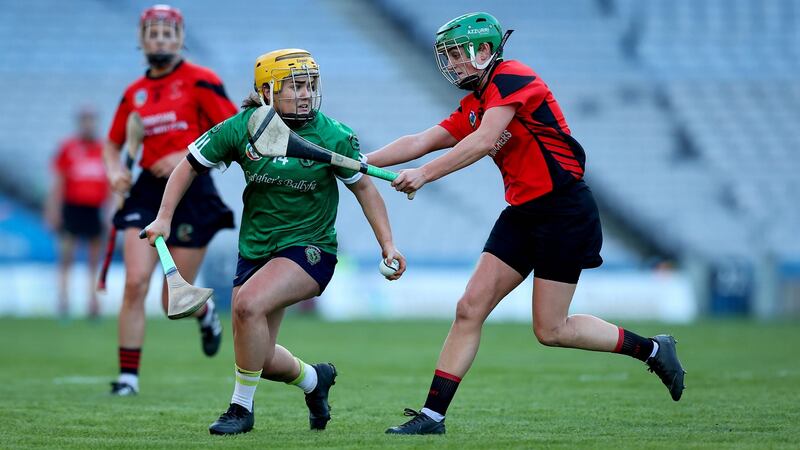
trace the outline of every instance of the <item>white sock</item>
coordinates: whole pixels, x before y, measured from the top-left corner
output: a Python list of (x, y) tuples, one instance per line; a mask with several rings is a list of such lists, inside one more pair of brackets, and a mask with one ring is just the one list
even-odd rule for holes
[(262, 370), (254, 371), (250, 371), (242, 369), (236, 366), (235, 371), (235, 388), (232, 396), (231, 403), (236, 403), (252, 412), (253, 408), (253, 401), (255, 393), (260, 377)]
[(653, 358), (657, 353), (659, 349), (659, 345), (654, 339), (653, 342), (653, 349), (648, 359)]
[(209, 299), (206, 304), (207, 308), (206, 313), (202, 317), (198, 317), (198, 321), (200, 322), (201, 327), (208, 327), (212, 325), (213, 314), (215, 309), (215, 305), (213, 300)]
[(445, 416), (427, 408), (423, 407), (419, 412), (423, 413), (432, 419), (437, 422), (442, 422), (440, 421), (444, 420)]
[(129, 373), (120, 373), (118, 378), (118, 382), (127, 384), (134, 388), (138, 392), (139, 389), (138, 384), (138, 375)]
[(315, 369), (310, 365), (297, 358), (296, 358), (300, 366), (300, 373), (296, 379), (288, 383), (299, 387), (307, 394), (311, 392), (316, 388), (318, 377)]

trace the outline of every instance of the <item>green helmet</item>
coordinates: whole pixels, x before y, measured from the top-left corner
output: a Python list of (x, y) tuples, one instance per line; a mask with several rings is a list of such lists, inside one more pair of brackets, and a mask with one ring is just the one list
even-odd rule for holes
[[(475, 12), (466, 14), (453, 19), (441, 26), (437, 32), (434, 47), (438, 65), (440, 71), (446, 79), (459, 88), (471, 90), (476, 89), (480, 78), (479, 74), (465, 75), (464, 67), (468, 62), (476, 69), (485, 69), (502, 58), (502, 52), (501, 43), (503, 39), (503, 32), (500, 24), (494, 16), (484, 12)], [(493, 56), (481, 64), (477, 62), (476, 56), (481, 43), (490, 43)], [(459, 52), (461, 56), (458, 61), (453, 61), (454, 57), (450, 52), (456, 48), (460, 48)]]

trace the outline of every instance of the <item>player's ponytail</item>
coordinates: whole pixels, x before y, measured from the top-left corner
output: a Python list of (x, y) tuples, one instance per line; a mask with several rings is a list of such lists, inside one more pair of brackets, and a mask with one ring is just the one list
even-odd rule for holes
[(261, 106), (261, 101), (259, 97), (255, 93), (251, 93), (242, 101), (241, 106), (242, 109), (246, 109)]

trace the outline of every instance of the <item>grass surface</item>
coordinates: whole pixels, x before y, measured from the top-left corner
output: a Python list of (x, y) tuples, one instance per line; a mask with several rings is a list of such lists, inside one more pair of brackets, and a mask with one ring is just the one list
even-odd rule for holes
[(646, 336), (669, 330), (679, 338), (678, 352), (687, 371), (687, 389), (680, 403), (671, 401), (665, 387), (637, 361), (623, 356), (544, 347), (537, 344), (527, 324), (490, 324), (485, 327), (481, 350), (448, 413), (446, 436), (402, 437), (383, 435), (384, 428), (404, 422), (403, 407), (420, 408), (429, 385), (437, 355), (450, 324), (443, 322), (330, 323), (294, 316), (285, 319), (279, 341), (307, 362), (333, 361), (340, 373), (331, 395), (333, 418), (325, 432), (309, 432), (303, 395), (296, 387), (262, 381), (256, 395), (256, 429), (238, 437), (210, 437), (206, 427), (227, 407), (233, 387), (233, 356), (230, 326), (226, 326), (222, 351), (213, 360), (202, 356), (194, 321), (150, 320), (143, 355), (139, 397), (113, 399), (107, 392), (116, 372), (116, 321), (59, 323), (45, 320), (0, 319), (0, 448), (86, 448), (95, 447), (154, 448), (216, 447), (227, 448), (426, 448), (797, 448), (800, 443), (800, 330), (799, 324), (762, 324), (741, 321), (705, 322), (689, 326), (621, 323)]

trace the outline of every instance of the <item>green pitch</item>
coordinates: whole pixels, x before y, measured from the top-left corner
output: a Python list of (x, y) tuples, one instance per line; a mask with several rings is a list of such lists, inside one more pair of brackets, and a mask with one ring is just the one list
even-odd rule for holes
[(690, 326), (621, 323), (646, 335), (670, 330), (677, 336), (679, 353), (688, 372), (683, 400), (672, 403), (664, 386), (637, 361), (622, 356), (543, 347), (536, 343), (528, 325), (490, 324), (485, 327), (481, 351), (449, 411), (446, 437), (386, 437), (384, 428), (404, 421), (403, 407), (421, 407), (448, 322), (328, 323), (291, 316), (284, 321), (280, 342), (308, 362), (333, 361), (340, 373), (331, 395), (333, 418), (325, 432), (309, 432), (303, 394), (295, 387), (262, 381), (256, 396), (256, 428), (251, 434), (230, 438), (209, 436), (206, 428), (227, 406), (233, 386), (233, 355), (229, 324), (221, 353), (211, 360), (202, 356), (195, 321), (151, 320), (143, 353), (140, 396), (131, 398), (111, 398), (107, 392), (116, 372), (116, 327), (114, 322), (60, 324), (54, 321), (0, 319), (0, 448), (52, 447), (57, 448), (121, 447), (128, 448), (174, 448), (218, 446), (222, 448), (413, 448), (692, 448), (796, 448), (800, 440), (800, 327), (796, 324), (760, 324), (749, 322), (706, 322)]

